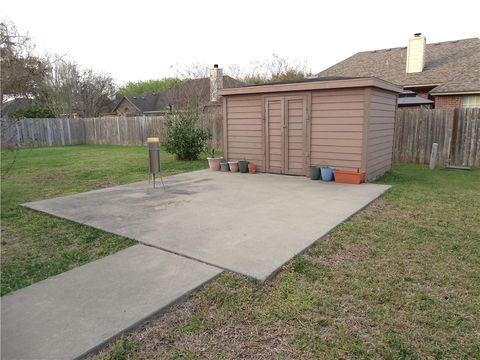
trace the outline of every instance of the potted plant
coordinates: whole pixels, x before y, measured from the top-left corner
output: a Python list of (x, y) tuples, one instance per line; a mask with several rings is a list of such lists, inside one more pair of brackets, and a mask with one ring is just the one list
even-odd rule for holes
[(248, 170), (250, 174), (252, 174), (256, 172), (256, 164), (252, 162), (249, 162), (248, 165)]
[(248, 163), (249, 163), (245, 158), (244, 160), (240, 160), (238, 163), (239, 171), (242, 173), (247, 173), (248, 171)]
[(321, 166), (320, 171), (321, 175), (321, 179), (324, 181), (332, 181), (333, 175), (333, 168), (325, 165), (326, 166)]
[(310, 167), (310, 178), (313, 180), (318, 180), (320, 177), (320, 168), (318, 166), (314, 165), (313, 165), (311, 166)]
[(238, 172), (238, 161), (229, 161), (228, 164), (231, 172)]
[(220, 169), (220, 163), (223, 158), (224, 157), (215, 157), (215, 151), (216, 150), (212, 149), (212, 156), (207, 158), (209, 164), (209, 168), (214, 171), (219, 171)]
[(334, 170), (335, 181), (340, 183), (355, 184), (360, 184), (364, 179), (365, 175), (365, 171), (361, 171), (358, 167), (355, 172), (355, 170)]
[(224, 161), (220, 163), (220, 167), (222, 172), (228, 172), (229, 170), (229, 166), (228, 162)]

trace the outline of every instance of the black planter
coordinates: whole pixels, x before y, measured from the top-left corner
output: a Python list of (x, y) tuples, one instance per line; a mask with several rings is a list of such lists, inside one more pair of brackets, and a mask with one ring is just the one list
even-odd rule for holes
[(248, 165), (249, 161), (245, 160), (241, 160), (238, 162), (239, 170), (242, 173), (247, 173), (248, 171)]
[(317, 166), (311, 166), (310, 169), (310, 178), (313, 180), (319, 180), (320, 178), (320, 168)]

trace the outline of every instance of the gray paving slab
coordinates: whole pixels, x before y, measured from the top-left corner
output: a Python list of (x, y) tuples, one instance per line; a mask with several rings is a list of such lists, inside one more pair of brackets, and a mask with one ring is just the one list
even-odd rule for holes
[(222, 270), (144, 245), (136, 245), (112, 255), (40, 282), (1, 298), (1, 358), (5, 360), (16, 359), (20, 360), (37, 359), (73, 359), (83, 355), (122, 332), (142, 322), (219, 274)]
[(268, 174), (255, 174), (225, 173), (203, 170), (165, 178), (166, 192), (161, 187), (153, 189), (147, 181), (58, 198), (25, 204), (25, 206), (131, 238), (147, 244), (262, 280), (266, 279), (286, 262), (382, 194), (389, 186), (373, 184), (350, 185), (331, 182), (313, 181), (307, 178)]

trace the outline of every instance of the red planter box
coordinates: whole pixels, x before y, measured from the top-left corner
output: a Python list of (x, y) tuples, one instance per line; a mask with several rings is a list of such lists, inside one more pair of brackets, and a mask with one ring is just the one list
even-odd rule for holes
[(334, 174), (335, 182), (350, 184), (359, 184), (364, 181), (365, 176), (365, 172), (363, 171), (358, 171), (360, 172), (349, 170), (334, 170)]

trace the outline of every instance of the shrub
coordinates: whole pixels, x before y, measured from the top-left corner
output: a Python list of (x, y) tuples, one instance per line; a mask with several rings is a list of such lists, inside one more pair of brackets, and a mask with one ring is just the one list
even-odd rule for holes
[(19, 108), (8, 114), (9, 117), (18, 119), (21, 118), (53, 118), (54, 114), (47, 108), (36, 104), (28, 106)]
[(176, 155), (179, 160), (196, 160), (201, 152), (205, 150), (209, 139), (211, 139), (212, 135), (210, 129), (204, 129), (199, 126), (200, 114), (198, 106), (194, 105), (188, 105), (184, 111), (180, 111), (172, 115), (168, 115), (166, 121), (166, 132), (163, 144), (168, 152)]

